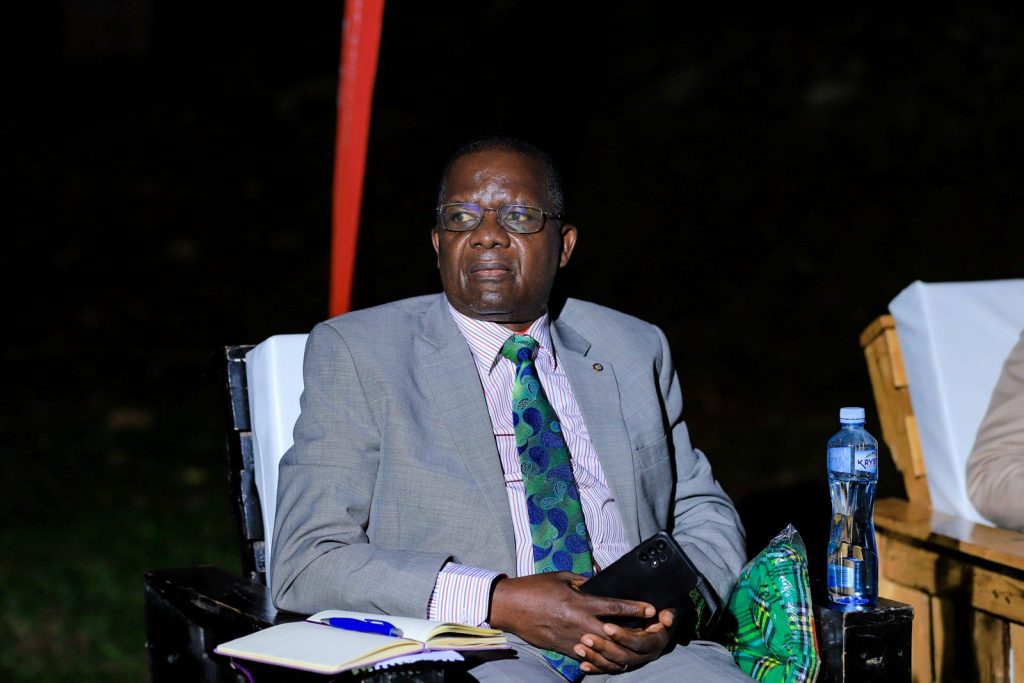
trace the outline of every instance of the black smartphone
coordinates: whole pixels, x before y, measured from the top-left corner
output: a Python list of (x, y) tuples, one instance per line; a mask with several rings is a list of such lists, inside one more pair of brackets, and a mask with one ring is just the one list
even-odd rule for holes
[[(685, 640), (702, 637), (711, 631), (721, 611), (721, 602), (715, 591), (694, 566), (674, 538), (663, 530), (631, 550), (583, 584), (580, 589), (587, 594), (648, 602), (659, 610), (676, 607), (676, 633)], [(613, 620), (621, 625), (634, 627), (644, 624), (644, 620), (634, 619)]]

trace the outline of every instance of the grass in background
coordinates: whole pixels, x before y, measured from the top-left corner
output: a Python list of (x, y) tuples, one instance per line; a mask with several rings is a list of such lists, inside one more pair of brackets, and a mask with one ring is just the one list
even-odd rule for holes
[(7, 681), (47, 681), (72, 680), (138, 681), (148, 679), (143, 608), (143, 576), (146, 570), (211, 563), (238, 572), (238, 539), (229, 504), (219, 406), (211, 392), (201, 391), (174, 405), (140, 402), (126, 403), (102, 389), (83, 406), (79, 401), (47, 402), (28, 400), (15, 411), (4, 411), (0, 433), (9, 432), (16, 442), (5, 462), (5, 487), (0, 503), (0, 636), (0, 679)]

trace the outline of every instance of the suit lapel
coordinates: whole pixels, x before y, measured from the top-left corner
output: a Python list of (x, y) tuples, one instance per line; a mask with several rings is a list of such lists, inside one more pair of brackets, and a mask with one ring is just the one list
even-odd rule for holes
[(425, 314), (423, 333), (418, 339), (414, 352), (417, 371), (425, 377), (432, 388), (438, 411), (456, 446), (460, 461), (476, 482), (491, 514), (506, 536), (507, 561), (515, 568), (513, 524), (502, 469), (480, 380), (468, 346), (451, 317), (445, 298), (442, 293)]
[(591, 441), (610, 487), (617, 500), (625, 529), (633, 545), (640, 543), (635, 479), (633, 469), (632, 447), (625, 426), (615, 370), (610, 360), (590, 354), (590, 342), (561, 320), (555, 320), (551, 326), (557, 361), (563, 368), (571, 383), (574, 396), (581, 409)]

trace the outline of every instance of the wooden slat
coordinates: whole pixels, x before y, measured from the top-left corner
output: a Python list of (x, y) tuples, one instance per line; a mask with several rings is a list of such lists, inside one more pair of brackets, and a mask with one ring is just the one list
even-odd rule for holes
[(904, 417), (904, 431), (906, 435), (909, 454), (909, 458), (911, 470), (915, 478), (923, 480), (927, 487), (926, 472), (926, 466), (925, 462), (915, 415), (909, 414)]
[(225, 382), (229, 398), (230, 419), (235, 430), (250, 430), (246, 372), (245, 365), (245, 354), (253, 347), (249, 345), (237, 345), (224, 347), (226, 366)]
[(264, 535), (262, 511), (256, 481), (256, 474), (253, 462), (253, 445), (251, 432), (246, 431), (238, 434), (243, 460), (248, 463), (239, 473), (239, 482), (238, 487), (243, 539), (247, 541), (264, 539)]
[(984, 569), (974, 569), (971, 602), (974, 607), (990, 612), (1015, 622), (1024, 622), (1024, 580)]
[(943, 548), (957, 551), (966, 555), (1004, 566), (1011, 570), (1024, 571), (1024, 534), (1018, 532), (972, 523), (964, 519), (917, 506), (898, 499), (883, 499), (876, 502), (874, 522), (878, 528), (932, 545), (937, 549)]
[(928, 490), (925, 464), (921, 452), (901, 351), (891, 316), (880, 316), (861, 334), (861, 342), (865, 354), (883, 438), (897, 467), (903, 478), (908, 497), (913, 503), (930, 508), (930, 494)]
[(875, 338), (884, 333), (885, 329), (894, 328), (894, 322), (892, 316), (888, 314), (883, 314), (871, 322), (864, 330), (861, 334), (859, 340), (862, 348), (867, 347)]
[(975, 663), (979, 681), (995, 683), (1011, 683), (1008, 672), (1009, 662), (1009, 630), (1006, 622), (983, 611), (975, 611), (974, 616), (973, 632)]
[(889, 318), (884, 334), (886, 343), (889, 353), (893, 383), (896, 388), (901, 389), (909, 387), (908, 382), (903, 361), (901, 348), (898, 341), (898, 336), (890, 315), (885, 317)]
[(1014, 671), (1013, 680), (1017, 683), (1024, 681), (1024, 626), (1016, 623), (1011, 623), (1009, 627), (1010, 631), (1010, 642), (1012, 655), (1013, 673)]
[(888, 559), (887, 546), (888, 536), (883, 533), (878, 533), (877, 538), (879, 557), (879, 595), (911, 605), (914, 610), (911, 644), (911, 671), (913, 683), (931, 683), (934, 679), (932, 638), (931, 599), (926, 592), (903, 585), (890, 579), (886, 572)]
[(912, 633), (912, 651), (911, 655), (913, 680), (922, 683), (930, 683), (933, 676), (932, 625), (929, 595), (905, 587), (898, 593), (899, 597), (895, 599), (905, 602), (913, 607), (915, 616)]
[(962, 642), (958, 645), (955, 631), (956, 627), (956, 613), (954, 601), (947, 597), (931, 596), (930, 601), (932, 667), (935, 681), (943, 682), (956, 680), (956, 660), (959, 655), (962, 659), (967, 649)]
[(970, 583), (970, 569), (960, 562), (950, 561), (936, 552), (902, 540), (897, 537), (889, 537), (885, 545), (885, 555), (884, 560), (885, 574), (888, 579), (902, 585), (934, 595), (962, 592)]

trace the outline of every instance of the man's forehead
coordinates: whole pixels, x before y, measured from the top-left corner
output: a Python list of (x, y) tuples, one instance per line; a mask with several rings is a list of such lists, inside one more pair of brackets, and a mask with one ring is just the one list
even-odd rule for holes
[(546, 195), (545, 169), (542, 163), (535, 159), (515, 151), (500, 151), (496, 150), (475, 152), (459, 158), (451, 165), (446, 184), (448, 199), (460, 194), (513, 195), (530, 195), (541, 201)]

